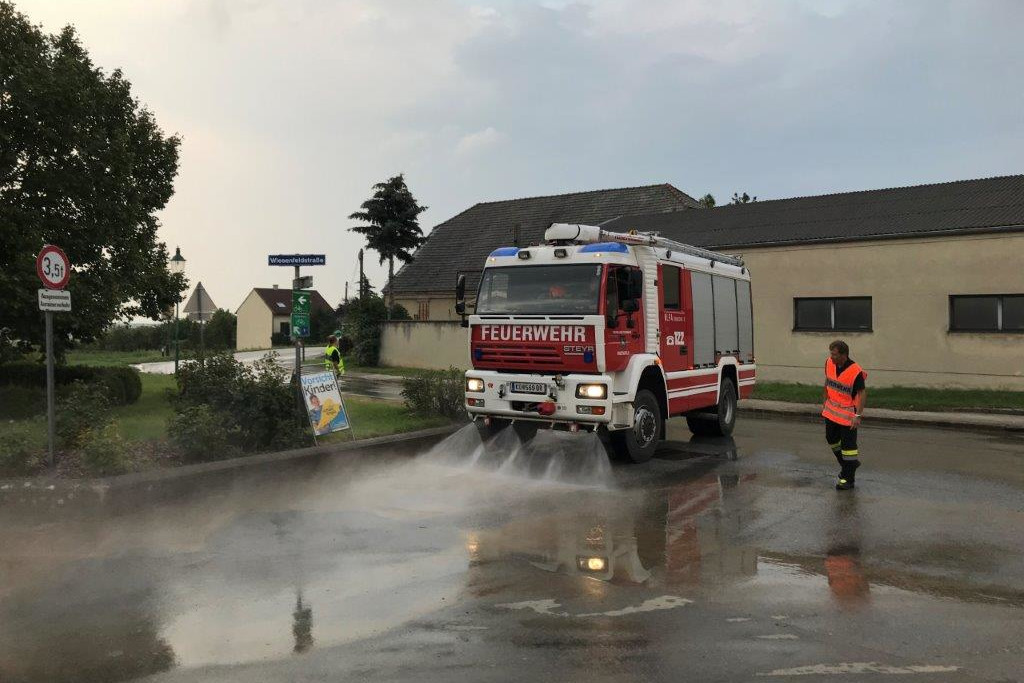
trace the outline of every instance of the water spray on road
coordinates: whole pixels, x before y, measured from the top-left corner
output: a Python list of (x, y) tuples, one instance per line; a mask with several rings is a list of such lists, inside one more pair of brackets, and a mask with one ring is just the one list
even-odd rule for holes
[(431, 449), (419, 458), (424, 462), (451, 468), (491, 473), (497, 476), (588, 487), (608, 488), (612, 486), (613, 476), (606, 449), (596, 434), (572, 434), (541, 429), (534, 438), (524, 441), (514, 429), (506, 428), (487, 441), (482, 439), (475, 424), (469, 424)]

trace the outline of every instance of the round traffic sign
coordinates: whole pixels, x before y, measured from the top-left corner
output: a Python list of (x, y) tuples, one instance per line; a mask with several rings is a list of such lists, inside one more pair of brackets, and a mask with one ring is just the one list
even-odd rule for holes
[(37, 274), (44, 286), (49, 289), (64, 289), (70, 277), (71, 265), (67, 256), (60, 248), (54, 245), (47, 245), (40, 251), (36, 262)]

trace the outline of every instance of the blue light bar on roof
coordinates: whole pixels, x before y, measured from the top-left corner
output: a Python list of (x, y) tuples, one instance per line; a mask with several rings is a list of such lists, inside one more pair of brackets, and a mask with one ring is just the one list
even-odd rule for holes
[(581, 253), (608, 252), (629, 253), (629, 247), (624, 244), (616, 242), (606, 242), (602, 243), (594, 243), (583, 246), (579, 251)]
[(517, 255), (519, 251), (519, 247), (503, 247), (495, 250), (489, 255), (492, 257), (496, 257), (513, 256)]

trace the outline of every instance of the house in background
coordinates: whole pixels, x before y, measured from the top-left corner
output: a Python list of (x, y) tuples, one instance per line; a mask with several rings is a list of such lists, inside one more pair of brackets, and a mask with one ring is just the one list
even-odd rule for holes
[[(273, 333), (289, 335), (292, 306), (292, 289), (279, 289), (276, 284), (273, 288), (255, 288), (250, 292), (236, 311), (237, 321), (237, 337), (236, 346), (237, 350), (266, 349), (271, 348)], [(329, 311), (333, 310), (326, 300), (315, 290), (308, 290), (308, 294), (312, 297), (311, 310), (319, 308)]]

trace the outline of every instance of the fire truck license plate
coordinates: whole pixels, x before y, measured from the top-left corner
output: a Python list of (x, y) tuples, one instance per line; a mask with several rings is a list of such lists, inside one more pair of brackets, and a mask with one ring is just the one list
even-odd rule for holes
[(545, 394), (547, 390), (546, 384), (541, 383), (519, 382), (511, 382), (511, 391), (515, 393), (541, 394)]

